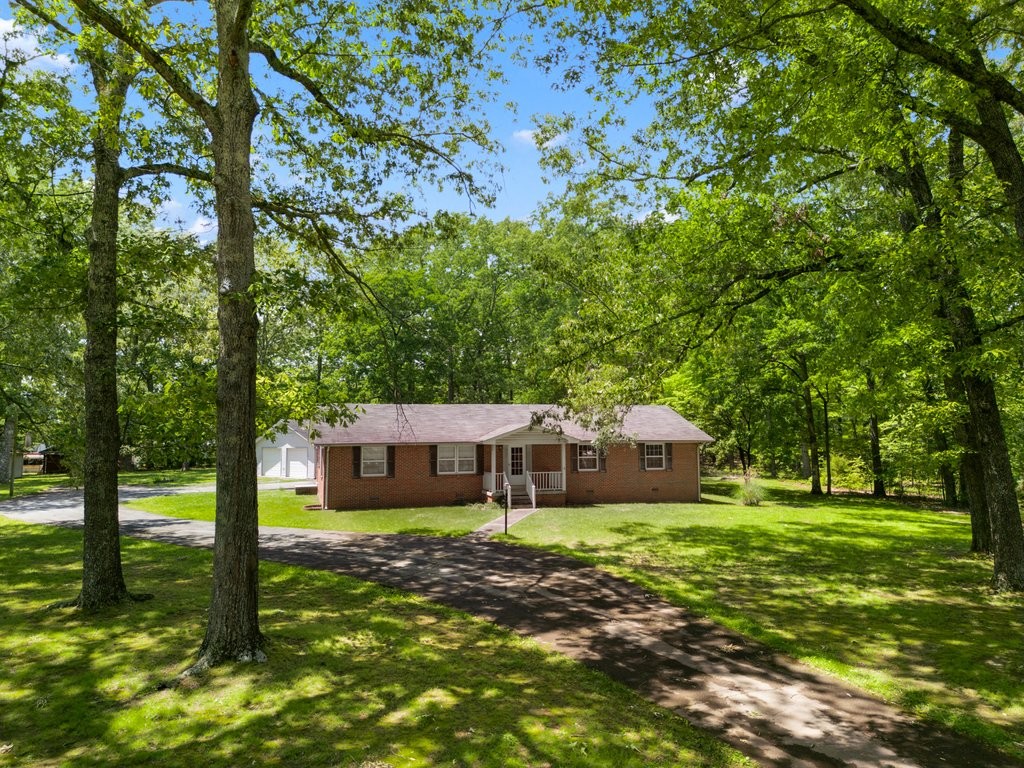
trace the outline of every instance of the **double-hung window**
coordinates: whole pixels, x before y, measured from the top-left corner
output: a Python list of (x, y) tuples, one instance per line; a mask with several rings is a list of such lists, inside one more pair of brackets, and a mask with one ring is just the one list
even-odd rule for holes
[(360, 468), (362, 477), (384, 477), (387, 473), (387, 446), (381, 445), (371, 445), (361, 447), (361, 466)]
[(599, 468), (599, 463), (598, 453), (596, 447), (592, 445), (580, 444), (577, 450), (577, 468), (579, 472), (592, 471), (597, 471)]
[(476, 446), (472, 444), (442, 444), (437, 447), (437, 471), (438, 475), (447, 474), (474, 474), (476, 470)]
[(644, 465), (647, 470), (662, 470), (666, 468), (665, 453), (665, 445), (662, 443), (646, 443), (644, 447), (645, 452), (644, 459)]

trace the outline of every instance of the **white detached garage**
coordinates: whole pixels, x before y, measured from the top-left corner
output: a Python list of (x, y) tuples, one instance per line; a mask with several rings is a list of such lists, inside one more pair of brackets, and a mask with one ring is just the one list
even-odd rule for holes
[(276, 477), (284, 479), (311, 479), (315, 477), (315, 452), (309, 440), (308, 431), (294, 422), (289, 422), (284, 431), (269, 438), (259, 438), (256, 443), (257, 465), (257, 474), (261, 477)]

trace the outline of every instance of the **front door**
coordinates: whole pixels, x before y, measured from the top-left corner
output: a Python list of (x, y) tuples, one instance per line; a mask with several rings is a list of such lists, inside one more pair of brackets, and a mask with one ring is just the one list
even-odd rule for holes
[(509, 450), (509, 473), (508, 482), (513, 486), (521, 486), (525, 485), (524, 458), (524, 446), (511, 446)]

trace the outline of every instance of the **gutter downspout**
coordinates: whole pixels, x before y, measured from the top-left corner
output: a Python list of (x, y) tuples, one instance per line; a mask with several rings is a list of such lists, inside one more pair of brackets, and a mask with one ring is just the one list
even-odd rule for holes
[(698, 497), (697, 501), (702, 502), (701, 464), (701, 452), (703, 447), (701, 443), (696, 443), (695, 447), (697, 482)]
[(322, 458), (323, 464), (323, 478), (324, 486), (322, 504), (322, 509), (325, 510), (329, 509), (328, 503), (329, 485), (329, 446), (324, 446)]

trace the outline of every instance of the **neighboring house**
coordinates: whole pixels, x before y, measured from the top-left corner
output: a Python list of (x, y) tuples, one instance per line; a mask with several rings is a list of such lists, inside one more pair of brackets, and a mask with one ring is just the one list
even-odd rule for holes
[(50, 447), (45, 447), (40, 452), (42, 459), (42, 467), (39, 474), (63, 474), (68, 472), (67, 468), (63, 463), (64, 455), (62, 451), (56, 448)]
[(284, 431), (276, 434), (271, 438), (259, 438), (256, 443), (257, 473), (259, 477), (275, 477), (291, 479), (312, 479), (315, 474), (315, 464), (316, 454), (309, 440), (309, 431), (295, 422), (288, 422), (284, 427)]
[(535, 425), (535, 414), (549, 412), (551, 405), (392, 405), (359, 405), (355, 422), (343, 427), (319, 426), (320, 436), (315, 439), (317, 492), (324, 509), (349, 509), (444, 505), (493, 498), (509, 483), (515, 496), (528, 497), (530, 507), (610, 502), (700, 501), (699, 445), (714, 440), (667, 406), (633, 406), (626, 413), (621, 433), (632, 442), (612, 444), (602, 453), (592, 443), (596, 435), (567, 420), (550, 429)]

